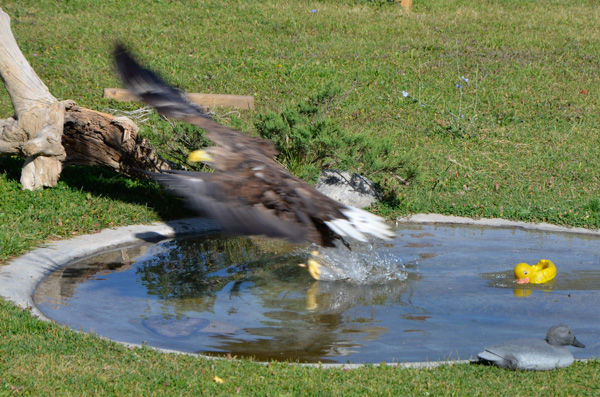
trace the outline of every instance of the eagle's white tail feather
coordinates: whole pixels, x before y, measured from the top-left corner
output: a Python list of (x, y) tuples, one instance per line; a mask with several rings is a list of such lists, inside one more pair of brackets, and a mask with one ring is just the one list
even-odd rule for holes
[(366, 233), (378, 238), (385, 239), (391, 239), (395, 237), (395, 234), (391, 227), (387, 224), (383, 218), (363, 210), (351, 207), (347, 207), (347, 210), (343, 212), (349, 219), (357, 229), (364, 233)]
[(331, 229), (337, 234), (343, 237), (350, 237), (357, 240), (365, 242), (367, 239), (360, 231), (356, 229), (355, 225), (349, 221), (345, 219), (336, 219), (332, 221), (325, 222), (327, 226)]
[(351, 207), (348, 207), (341, 212), (349, 219), (336, 219), (331, 221), (325, 222), (334, 232), (343, 237), (350, 237), (360, 241), (367, 241), (365, 235), (369, 235), (383, 239), (392, 239), (395, 235), (390, 226), (386, 224), (383, 218), (363, 210)]

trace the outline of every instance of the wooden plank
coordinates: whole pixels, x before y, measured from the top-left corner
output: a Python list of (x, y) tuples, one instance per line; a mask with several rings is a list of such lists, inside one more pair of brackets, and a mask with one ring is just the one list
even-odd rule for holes
[[(231, 107), (241, 109), (254, 110), (254, 96), (235, 95), (215, 94), (191, 93), (185, 94), (190, 102), (210, 108), (217, 107)], [(137, 101), (136, 97), (126, 89), (114, 88), (104, 88), (104, 96), (119, 101)]]
[(210, 108), (217, 106), (224, 107), (232, 107), (241, 109), (254, 110), (254, 97), (252, 96), (237, 95), (215, 94), (187, 93), (186, 95), (191, 102), (207, 106)]

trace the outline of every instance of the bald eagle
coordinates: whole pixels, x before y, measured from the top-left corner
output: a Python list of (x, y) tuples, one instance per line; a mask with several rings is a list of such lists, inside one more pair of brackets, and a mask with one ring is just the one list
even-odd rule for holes
[(262, 235), (275, 238), (283, 238), (295, 243), (309, 242), (322, 246), (334, 246), (334, 239), (348, 237), (366, 242), (367, 235), (388, 240), (394, 236), (392, 229), (379, 217), (363, 210), (344, 205), (322, 194), (289, 172), (273, 159), (277, 152), (271, 141), (247, 136), (236, 130), (219, 124), (210, 119), (208, 115), (189, 102), (180, 91), (166, 84), (153, 72), (140, 66), (123, 45), (117, 43), (114, 52), (117, 69), (127, 88), (142, 101), (156, 109), (160, 114), (187, 122), (206, 130), (207, 136), (216, 146), (193, 152), (190, 156), (190, 161), (200, 161), (213, 168), (217, 172), (189, 172), (183, 171), (152, 174), (159, 182), (173, 189), (175, 193), (186, 199), (190, 207), (217, 221), (225, 232), (241, 235)]

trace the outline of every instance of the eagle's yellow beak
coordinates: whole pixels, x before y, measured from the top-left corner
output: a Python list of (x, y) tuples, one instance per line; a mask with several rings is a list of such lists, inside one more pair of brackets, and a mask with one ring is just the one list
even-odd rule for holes
[(197, 150), (190, 153), (187, 160), (189, 162), (209, 162), (213, 161), (213, 158), (204, 150)]

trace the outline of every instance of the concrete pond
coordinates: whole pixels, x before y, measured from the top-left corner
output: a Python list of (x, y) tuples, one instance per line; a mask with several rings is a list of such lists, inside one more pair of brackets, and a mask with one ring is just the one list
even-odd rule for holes
[[(254, 357), (259, 360), (288, 360), (300, 362), (342, 364), (426, 362), (468, 360), (488, 345), (515, 337), (543, 337), (552, 324), (567, 323), (587, 348), (572, 350), (577, 359), (600, 356), (600, 234), (594, 231), (494, 220), (480, 220), (434, 215), (418, 215), (398, 221), (394, 241), (360, 246), (348, 254), (370, 277), (343, 281), (315, 281), (299, 263), (304, 263), (311, 247), (294, 247), (274, 240), (223, 236), (215, 225), (201, 219), (115, 229), (42, 247), (0, 268), (0, 295), (31, 309), (35, 315), (122, 342), (212, 356)], [(541, 259), (551, 259), (558, 269), (556, 279), (540, 285), (516, 284), (512, 270), (518, 262), (536, 263)]]

